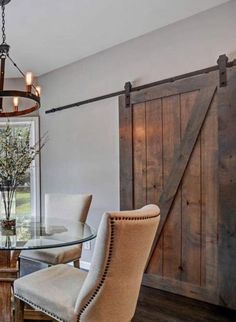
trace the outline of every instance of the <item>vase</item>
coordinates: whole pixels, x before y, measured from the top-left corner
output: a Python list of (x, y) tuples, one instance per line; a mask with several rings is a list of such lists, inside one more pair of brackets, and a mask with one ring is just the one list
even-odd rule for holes
[(12, 215), (12, 208), (13, 202), (15, 198), (15, 194), (16, 190), (15, 186), (13, 186), (11, 180), (8, 180), (3, 183), (1, 183), (0, 187), (1, 197), (3, 208), (2, 214), (1, 217), (1, 226), (8, 227), (6, 226), (10, 227), (14, 225), (15, 219)]
[(1, 219), (0, 224), (0, 234), (3, 238), (3, 236), (8, 237), (17, 235), (16, 234), (16, 219), (11, 219), (9, 220), (5, 219)]

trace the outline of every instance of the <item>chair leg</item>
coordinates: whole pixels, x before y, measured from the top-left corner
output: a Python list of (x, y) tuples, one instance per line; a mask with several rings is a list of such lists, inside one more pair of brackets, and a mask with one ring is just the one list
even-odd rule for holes
[(15, 322), (24, 322), (24, 307), (25, 303), (19, 299), (15, 297)]
[(73, 260), (73, 264), (75, 268), (80, 268), (80, 260), (79, 259), (74, 261)]
[(21, 261), (20, 256), (17, 261), (18, 265), (18, 277), (21, 277)]

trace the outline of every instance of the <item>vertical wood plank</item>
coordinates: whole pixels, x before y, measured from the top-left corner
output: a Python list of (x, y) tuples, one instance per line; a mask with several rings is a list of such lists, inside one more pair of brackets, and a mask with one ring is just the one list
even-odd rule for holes
[[(180, 279), (180, 273), (179, 266), (180, 268), (181, 240), (181, 195), (178, 191), (172, 209), (163, 232), (163, 276), (171, 278)], [(164, 185), (165, 186), (166, 181), (173, 165), (173, 157), (180, 144), (180, 106), (179, 95), (163, 98), (163, 163)]]
[(214, 288), (217, 293), (217, 240), (218, 218), (218, 115), (217, 117), (218, 107), (217, 94), (214, 99), (201, 133), (201, 175), (202, 189), (201, 193), (202, 207), (201, 234), (201, 285), (210, 288)]
[(164, 256), (163, 247), (163, 237), (162, 235), (158, 242), (155, 250), (153, 254), (151, 262), (147, 268), (146, 273), (158, 275), (158, 276), (163, 277), (163, 254)]
[(119, 124), (120, 146), (120, 210), (129, 210), (133, 209), (134, 200), (133, 199), (133, 145), (132, 138), (133, 140), (132, 133), (133, 129), (132, 116), (132, 106), (126, 109), (125, 103), (125, 99), (124, 95), (119, 97)]
[(162, 167), (162, 102), (159, 98), (159, 100), (155, 100), (146, 102), (146, 128), (147, 162), (147, 203), (152, 203), (157, 204), (161, 192), (163, 188)]
[[(154, 203), (152, 204), (157, 204), (160, 197), (161, 192), (163, 188), (163, 178), (162, 171), (163, 173), (162, 162), (162, 99), (155, 100), (146, 102), (146, 133), (147, 155), (147, 204)], [(162, 259), (163, 253), (162, 244), (162, 240), (160, 240), (157, 246), (157, 248), (153, 257), (152, 265), (149, 270), (149, 273), (154, 273), (158, 275), (162, 276)]]
[(236, 298), (235, 294), (236, 286), (236, 276), (235, 272), (236, 262), (236, 181), (236, 132), (235, 128), (236, 120), (236, 67), (235, 67), (228, 71), (228, 86), (219, 89), (219, 108), (218, 112), (219, 132), (219, 215), (219, 278), (220, 304), (236, 309)]
[(133, 112), (133, 154), (134, 176), (134, 208), (139, 208), (146, 205), (147, 199), (147, 169), (146, 146), (146, 118), (145, 103), (143, 103), (134, 105)]
[[(181, 280), (190, 283), (200, 285), (201, 265), (201, 187), (201, 178), (200, 173), (201, 169), (200, 154), (200, 140), (198, 139), (184, 175), (182, 182), (182, 260), (182, 267)], [(183, 137), (195, 103), (196, 99), (199, 94), (199, 90), (194, 92), (181, 94), (181, 136)]]

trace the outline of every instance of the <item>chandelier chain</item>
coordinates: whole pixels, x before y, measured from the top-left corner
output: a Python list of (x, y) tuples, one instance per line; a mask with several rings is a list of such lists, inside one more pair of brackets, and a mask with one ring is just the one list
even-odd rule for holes
[[(32, 73), (25, 74), (10, 56), (9, 54), (10, 46), (6, 42), (6, 25), (5, 6), (12, 0), (0, 0), (0, 19), (3, 19), (0, 23), (0, 38), (2, 37), (2, 41), (0, 40), (0, 103), (0, 118), (3, 117), (22, 116), (33, 112), (40, 108), (40, 88), (39, 88), (33, 84), (33, 78)], [(5, 66), (6, 62), (11, 62), (25, 80), (26, 90), (4, 90), (5, 74)], [(4, 105), (4, 100), (9, 97), (13, 97), (13, 109), (7, 106), (5, 110)], [(19, 105), (19, 98), (30, 100), (33, 104), (28, 107)]]
[(2, 4), (2, 44), (6, 44), (6, 40), (5, 25), (5, 6), (6, 5)]

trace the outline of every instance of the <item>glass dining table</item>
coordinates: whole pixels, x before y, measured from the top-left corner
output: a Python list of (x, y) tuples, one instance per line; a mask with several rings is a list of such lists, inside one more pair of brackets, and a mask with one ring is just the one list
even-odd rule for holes
[(24, 220), (18, 220), (15, 227), (11, 229), (7, 229), (0, 227), (0, 322), (13, 322), (12, 291), (12, 284), (19, 274), (18, 260), (21, 250), (30, 250), (51, 248), (68, 246), (73, 245), (80, 244), (93, 239), (96, 237), (96, 233), (94, 229), (88, 225), (80, 222), (71, 221), (66, 219), (60, 219), (52, 217), (43, 222), (35, 221), (30, 219)]

